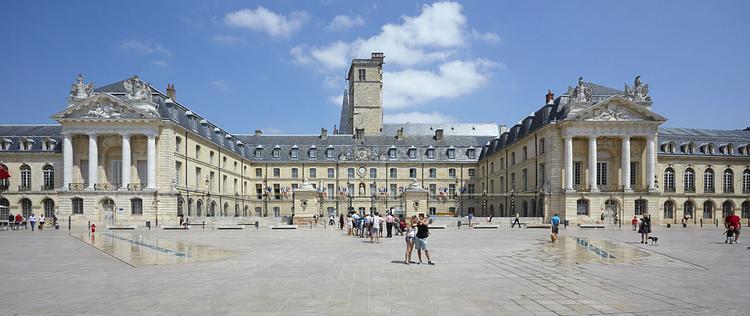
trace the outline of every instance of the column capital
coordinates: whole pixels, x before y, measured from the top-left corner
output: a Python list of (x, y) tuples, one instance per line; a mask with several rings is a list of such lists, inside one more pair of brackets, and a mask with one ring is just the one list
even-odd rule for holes
[(120, 132), (119, 135), (120, 135), (124, 138), (128, 138), (133, 135), (129, 132)]
[(98, 133), (94, 132), (88, 132), (87, 135), (92, 138), (94, 138), (98, 137)]

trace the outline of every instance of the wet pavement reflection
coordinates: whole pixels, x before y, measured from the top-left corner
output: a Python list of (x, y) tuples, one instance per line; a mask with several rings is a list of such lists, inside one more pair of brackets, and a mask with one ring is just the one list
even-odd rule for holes
[(202, 245), (161, 238), (137, 232), (98, 232), (94, 234), (87, 232), (71, 233), (72, 236), (125, 263), (134, 267), (213, 261), (221, 260), (233, 254), (232, 252)]

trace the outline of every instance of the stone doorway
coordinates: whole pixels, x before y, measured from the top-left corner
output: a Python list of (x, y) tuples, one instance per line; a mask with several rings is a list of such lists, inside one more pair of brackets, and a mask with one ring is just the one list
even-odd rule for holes
[(101, 202), (102, 207), (103, 223), (106, 225), (114, 225), (115, 223), (115, 204), (113, 200), (108, 198), (103, 199)]
[(612, 224), (612, 225), (616, 224), (619, 219), (618, 209), (618, 205), (617, 201), (613, 199), (608, 199), (610, 200), (605, 201), (605, 218), (604, 222), (607, 224)]

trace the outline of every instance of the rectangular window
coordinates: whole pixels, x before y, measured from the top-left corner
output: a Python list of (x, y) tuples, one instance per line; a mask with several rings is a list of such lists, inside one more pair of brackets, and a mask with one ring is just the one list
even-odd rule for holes
[(182, 180), (181, 171), (181, 166), (182, 166), (181, 162), (176, 162), (175, 165), (176, 176), (175, 177), (175, 185), (179, 187), (180, 185), (181, 187), (181, 178)]
[(292, 148), (290, 154), (292, 159), (293, 158), (298, 158), (299, 153), (299, 149), (297, 148)]
[(260, 200), (262, 199), (263, 191), (262, 184), (256, 184), (255, 187), (256, 197), (259, 201)]
[(475, 169), (471, 168), (467, 171), (469, 177), (474, 177), (475, 175)]
[(291, 178), (298, 178), (299, 176), (298, 169), (296, 168), (292, 168), (291, 171)]
[(581, 184), (581, 182), (582, 162), (578, 161), (575, 161), (574, 164), (574, 177), (573, 175), (574, 181), (574, 186), (580, 186)]
[(377, 189), (376, 184), (371, 184), (373, 183), (369, 184), (370, 195), (376, 194), (377, 193)]
[(229, 191), (227, 186), (227, 181), (228, 179), (226, 175), (225, 174), (222, 178), (222, 182), (221, 186), (220, 191), (225, 192)]
[(390, 184), (389, 193), (390, 196), (396, 195), (398, 192), (397, 185), (395, 184)]
[(448, 192), (450, 197), (455, 197), (456, 187), (456, 185), (454, 184), (449, 184)]
[(119, 160), (112, 160), (111, 162), (110, 175), (110, 180), (109, 182), (118, 188), (122, 182), (122, 162)]
[(597, 186), (607, 186), (608, 184), (608, 163), (606, 162), (597, 162)]
[(523, 170), (522, 168), (522, 175), (523, 187), (523, 191), (527, 191), (528, 189), (528, 169), (524, 168)]
[(143, 214), (142, 205), (142, 200), (138, 198), (136, 198), (131, 200), (131, 211), (133, 215), (141, 215)]
[(397, 178), (397, 168), (390, 168), (389, 173), (390, 178), (395, 179)]
[(280, 177), (280, 168), (273, 168), (273, 177), (278, 178)]
[(274, 198), (275, 200), (279, 200), (281, 199), (280, 190), (280, 185), (278, 184), (273, 184), (273, 190)]
[(453, 148), (447, 150), (447, 155), (449, 159), (455, 159), (455, 149), (451, 149)]
[(209, 185), (208, 189), (209, 191), (213, 191), (215, 187), (215, 172), (211, 171), (209, 173)]
[(82, 179), (81, 179), (84, 184), (84, 186), (88, 186), (89, 182), (89, 178), (88, 173), (89, 170), (88, 165), (88, 160), (81, 160), (79, 166), (80, 171)]
[(377, 178), (377, 169), (375, 168), (370, 168), (370, 178), (374, 179)]
[(140, 183), (145, 183), (147, 179), (147, 161), (145, 160), (137, 160), (136, 164), (137, 170), (137, 175), (139, 179)]
[(437, 189), (436, 184), (429, 184), (429, 189), (430, 195), (435, 196), (437, 192), (436, 193)]
[(408, 151), (408, 158), (411, 159), (416, 159), (416, 149), (414, 148), (410, 148)]
[(361, 81), (366, 81), (366, 69), (358, 69), (358, 80)]
[(449, 177), (451, 178), (455, 178), (456, 176), (456, 169), (452, 168), (451, 168), (447, 171), (449, 171)]
[(491, 178), (490, 183), (489, 193), (495, 193), (495, 183), (493, 178), (492, 180)]
[(638, 173), (638, 167), (637, 162), (631, 162), (630, 165), (630, 184), (631, 188), (636, 186), (637, 185)]
[(333, 168), (328, 168), (327, 171), (327, 177), (330, 178), (335, 178), (335, 169)]
[(410, 168), (409, 170), (409, 174), (410, 178), (414, 178), (413, 179), (417, 178), (417, 169), (415, 168)]
[(511, 189), (514, 190), (515, 190), (515, 173), (512, 173), (510, 174), (511, 178)]
[(75, 214), (81, 214), (81, 216), (84, 212), (83, 203), (83, 199), (79, 198), (73, 198), (72, 201), (72, 213)]
[(389, 158), (394, 159), (396, 158), (397, 154), (397, 149), (395, 148), (391, 148), (388, 150), (388, 154)]
[(335, 199), (335, 189), (334, 184), (330, 183), (328, 184), (327, 185), (327, 195), (329, 199)]
[(354, 168), (348, 168), (347, 171), (347, 176), (349, 179), (353, 179), (354, 177)]
[(467, 192), (469, 196), (468, 195), (468, 199), (473, 199), (473, 195), (475, 194), (475, 184), (468, 184)]
[(354, 184), (351, 184), (351, 183), (347, 185), (347, 191), (348, 195), (353, 196), (355, 192), (354, 188)]
[(545, 164), (544, 163), (540, 163), (538, 167), (538, 174), (539, 180), (538, 184), (541, 188), (542, 187), (546, 184)]
[(317, 169), (315, 168), (310, 168), (309, 171), (309, 178), (313, 178), (311, 179), (317, 178)]
[(437, 170), (434, 168), (430, 168), (429, 171), (429, 178), (435, 179), (437, 176)]
[(433, 149), (428, 149), (426, 152), (428, 160), (429, 159), (435, 159), (435, 150)]
[(256, 168), (255, 171), (255, 176), (258, 178), (262, 178), (262, 168)]
[(256, 148), (254, 152), (255, 158), (261, 158), (262, 156), (262, 148)]
[(317, 149), (313, 148), (309, 149), (309, 154), (308, 152), (309, 158), (315, 159), (313, 158), (316, 158), (317, 154)]
[(327, 148), (325, 152), (327, 158), (333, 158), (334, 152), (333, 148)]
[(195, 169), (195, 188), (200, 189), (201, 187), (201, 168), (197, 167)]
[(277, 158), (276, 159), (280, 158), (280, 149), (278, 148), (274, 148), (272, 152), (272, 153), (273, 158)]

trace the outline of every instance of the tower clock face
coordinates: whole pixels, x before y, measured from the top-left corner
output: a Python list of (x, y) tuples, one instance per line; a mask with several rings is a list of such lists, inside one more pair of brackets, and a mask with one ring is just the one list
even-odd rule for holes
[(358, 173), (360, 176), (364, 176), (366, 172), (366, 168), (365, 167), (361, 167), (358, 169)]

